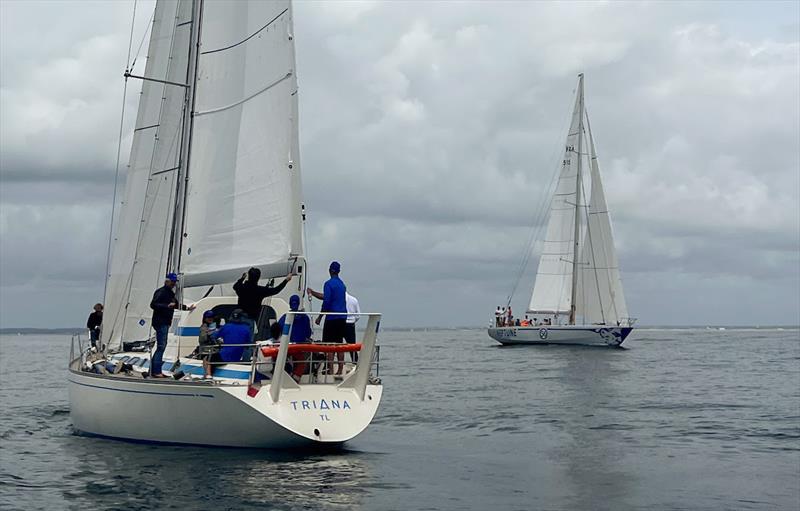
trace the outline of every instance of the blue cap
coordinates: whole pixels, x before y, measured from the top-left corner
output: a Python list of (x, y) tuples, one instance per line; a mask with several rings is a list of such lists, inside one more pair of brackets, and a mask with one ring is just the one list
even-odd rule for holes
[(208, 310), (203, 313), (203, 318), (209, 318), (209, 317), (213, 318), (215, 315), (213, 311), (214, 310)]
[(173, 282), (177, 282), (178, 281), (178, 277), (177, 274), (173, 273), (168, 273), (165, 278)]
[(332, 261), (334, 262), (331, 262), (329, 267), (329, 271), (336, 273), (340, 273), (340, 263), (336, 261)]
[(299, 309), (300, 303), (301, 301), (299, 296), (297, 295), (292, 295), (289, 300), (289, 304), (292, 311), (295, 311)]

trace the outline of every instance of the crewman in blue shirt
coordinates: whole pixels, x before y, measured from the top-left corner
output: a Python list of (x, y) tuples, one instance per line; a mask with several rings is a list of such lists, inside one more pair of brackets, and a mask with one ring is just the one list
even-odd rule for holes
[[(308, 343), (312, 342), (312, 337), (313, 331), (310, 319), (307, 314), (295, 314), (292, 319), (292, 323), (290, 335), (290, 343)], [(289, 300), (290, 310), (295, 311), (299, 310), (301, 300), (298, 295), (292, 295)], [(279, 320), (280, 327), (282, 332), (286, 321), (286, 314), (283, 314)]]
[[(243, 321), (243, 311), (240, 309), (235, 309), (232, 313), (228, 321), (212, 335), (212, 340), (223, 339), (223, 344), (219, 353), (220, 357), (223, 362), (236, 362), (241, 361), (245, 348), (245, 344), (251, 343), (252, 333), (250, 326)], [(239, 346), (231, 346), (232, 344)]]
[[(333, 260), (329, 267), (330, 279), (325, 282), (323, 293), (315, 291), (309, 287), (307, 291), (310, 295), (323, 300), (321, 312), (327, 312), (344, 313), (327, 315), (323, 329), (322, 339), (323, 343), (345, 343), (347, 310), (346, 303), (346, 286), (339, 276), (341, 267), (339, 262)], [(338, 366), (336, 376), (341, 376), (344, 365), (344, 353), (337, 353)], [(331, 370), (332, 354), (328, 354), (328, 374)], [(318, 316), (316, 324), (320, 323), (322, 316)]]
[[(313, 342), (312, 336), (313, 332), (309, 316), (305, 314), (295, 314), (292, 319), (290, 338), (290, 343), (309, 343)], [(311, 352), (292, 355), (290, 358), (292, 375), (295, 381), (299, 382), (303, 374), (305, 374), (308, 363), (312, 357)], [(292, 295), (289, 300), (290, 311), (299, 311), (301, 300), (298, 295)], [(287, 315), (283, 314), (278, 322), (281, 333), (285, 324)]]

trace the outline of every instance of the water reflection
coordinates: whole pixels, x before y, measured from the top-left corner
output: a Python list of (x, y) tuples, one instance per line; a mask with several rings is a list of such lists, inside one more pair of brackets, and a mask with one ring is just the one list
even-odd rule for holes
[[(186, 509), (202, 509), (214, 504), (240, 509), (270, 506), (333, 509), (360, 507), (371, 481), (371, 454), (345, 450), (318, 452), (285, 453), (263, 450), (225, 449), (146, 445), (75, 436), (64, 441), (63, 448), (77, 461), (65, 475), (67, 486), (62, 492), (64, 497), (73, 503), (113, 505), (120, 508), (179, 507)], [(181, 495), (175, 500), (164, 501), (165, 495)]]

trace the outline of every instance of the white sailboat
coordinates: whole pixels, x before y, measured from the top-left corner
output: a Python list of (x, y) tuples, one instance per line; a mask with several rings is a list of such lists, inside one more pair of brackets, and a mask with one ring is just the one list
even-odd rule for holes
[[(363, 338), (356, 345), (289, 344), (289, 334), (294, 315), (289, 312), (282, 335), (275, 345), (262, 340), (252, 344), (253, 360), (217, 366), (211, 379), (202, 379), (202, 362), (190, 356), (197, 346), (203, 311), (211, 310), (224, 319), (238, 306), (231, 284), (250, 267), (260, 268), (264, 279), (294, 274), (294, 278), (280, 294), (265, 299), (256, 325), (262, 333), (288, 309), (288, 296), (305, 293), (304, 208), (302, 203), (298, 135), (298, 105), (292, 10), (289, 0), (262, 1), (256, 0), (158, 0), (153, 17), (147, 63), (143, 76), (125, 75), (143, 81), (124, 193), (116, 228), (107, 284), (102, 341), (109, 349), (104, 353), (74, 348), (69, 362), (69, 390), (73, 425), (79, 432), (129, 440), (240, 447), (285, 447), (320, 444), (341, 444), (362, 432), (374, 417), (383, 394), (375, 364), (379, 314), (369, 314)], [(168, 272), (180, 274), (178, 300), (196, 305), (193, 311), (176, 311), (164, 359), (164, 373), (175, 378), (146, 378), (151, 352), (134, 346), (152, 337), (150, 300)], [(324, 363), (312, 357), (297, 382), (284, 368), (303, 354), (337, 351), (360, 349), (359, 362), (347, 362), (343, 377), (323, 373)]]
[(549, 218), (542, 246), (536, 278), (526, 316), (530, 324), (526, 326), (505, 326), (503, 321), (495, 321), (489, 329), (489, 335), (502, 344), (565, 344), (619, 346), (632, 331), (633, 319), (629, 317), (624, 295), (610, 221), (593, 138), (584, 101), (584, 79), (582, 73), (578, 79), (577, 94), (558, 177), (550, 203)]

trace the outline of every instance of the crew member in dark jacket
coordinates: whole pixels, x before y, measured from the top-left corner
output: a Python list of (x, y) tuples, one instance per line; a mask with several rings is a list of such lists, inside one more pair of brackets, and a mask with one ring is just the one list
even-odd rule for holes
[(103, 305), (98, 303), (93, 306), (94, 311), (89, 316), (87, 322), (87, 329), (89, 329), (91, 344), (92, 347), (97, 347), (97, 341), (99, 340), (100, 328), (102, 323)]
[(156, 290), (153, 296), (150, 306), (153, 311), (153, 314), (151, 323), (156, 332), (156, 350), (151, 359), (150, 366), (150, 376), (159, 378), (166, 377), (162, 372), (163, 355), (166, 348), (167, 342), (168, 331), (173, 319), (174, 311), (178, 307), (182, 310), (193, 310), (196, 306), (192, 305), (188, 307), (178, 303), (174, 290), (179, 277), (174, 273), (167, 274), (164, 286)]
[(282, 283), (274, 287), (257, 285), (261, 275), (260, 269), (254, 267), (249, 269), (247, 273), (243, 274), (239, 280), (234, 284), (233, 288), (238, 297), (238, 305), (247, 316), (257, 324), (261, 309), (261, 305), (264, 298), (275, 295), (282, 291), (292, 277), (291, 273), (288, 274)]

